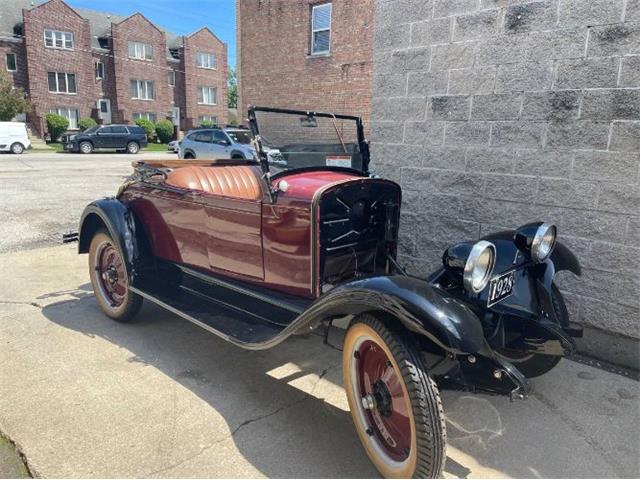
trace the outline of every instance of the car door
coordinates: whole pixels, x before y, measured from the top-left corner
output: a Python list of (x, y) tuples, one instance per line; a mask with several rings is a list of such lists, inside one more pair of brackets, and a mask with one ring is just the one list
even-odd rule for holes
[(97, 130), (94, 135), (93, 142), (95, 148), (108, 148), (109, 143), (110, 141), (111, 127), (102, 127)]
[(212, 133), (211, 154), (213, 159), (230, 158), (230, 147), (231, 143), (225, 133), (221, 130), (213, 130)]
[(109, 148), (122, 149), (126, 148), (129, 136), (129, 133), (127, 128), (123, 126), (111, 126), (112, 133)]

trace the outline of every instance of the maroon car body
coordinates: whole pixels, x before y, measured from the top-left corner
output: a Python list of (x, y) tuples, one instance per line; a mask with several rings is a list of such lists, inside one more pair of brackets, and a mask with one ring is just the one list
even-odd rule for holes
[(368, 146), (360, 118), (324, 113), (253, 107), (248, 111), (256, 159), (137, 161), (132, 174), (115, 196), (88, 204), (80, 220), (79, 253), (89, 253), (89, 273), (98, 304), (107, 315), (122, 322), (134, 318), (145, 298), (238, 346), (253, 350), (271, 348), (293, 335), (324, 327), (326, 340), (334, 319), (349, 319), (343, 347), (343, 377), (353, 420), (365, 450), (380, 472), (387, 477), (440, 476), (444, 460), (444, 421), (438, 388), (455, 388), (524, 398), (530, 389), (527, 378), (546, 373), (575, 348), (572, 337), (581, 336), (581, 329), (569, 321), (566, 306), (553, 280), (557, 270), (568, 270), (580, 275), (579, 262), (567, 248), (556, 242), (556, 227), (540, 222), (453, 245), (444, 252), (442, 266), (429, 275), (409, 276), (396, 260), (400, 222), (401, 189), (396, 183), (370, 175)]

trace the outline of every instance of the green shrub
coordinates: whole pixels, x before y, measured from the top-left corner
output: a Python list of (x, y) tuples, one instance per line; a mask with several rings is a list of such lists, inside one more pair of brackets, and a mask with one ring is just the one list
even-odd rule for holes
[(135, 124), (143, 128), (147, 137), (147, 138), (150, 142), (153, 138), (155, 134), (155, 127), (154, 123), (144, 118), (140, 118), (136, 120), (135, 119)]
[(166, 119), (158, 121), (155, 126), (156, 133), (161, 143), (167, 143), (173, 139), (174, 130), (174, 126), (172, 122)]
[(56, 142), (59, 137), (68, 129), (69, 125), (68, 119), (62, 116), (58, 115), (54, 113), (46, 113), (45, 118), (46, 122), (48, 131), (51, 137), (51, 142)]
[(98, 124), (97, 123), (93, 118), (83, 118), (78, 121), (78, 126), (80, 130), (80, 131), (84, 131), (91, 127), (92, 127)]

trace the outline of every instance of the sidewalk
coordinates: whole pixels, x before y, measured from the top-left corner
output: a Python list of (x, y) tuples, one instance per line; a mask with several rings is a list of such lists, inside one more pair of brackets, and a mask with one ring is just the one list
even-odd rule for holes
[[(137, 321), (125, 325), (111, 321), (99, 312), (88, 283), (86, 257), (75, 255), (75, 244), (0, 255), (0, 345), (0, 430), (20, 446), (35, 476), (59, 477), (376, 477), (353, 429), (342, 387), (340, 352), (326, 347), (318, 336), (294, 337), (273, 350), (254, 352), (243, 351), (154, 306), (146, 305)], [(528, 400), (511, 403), (505, 398), (444, 391), (443, 399), (448, 422), (447, 477), (637, 477), (640, 473), (640, 391), (639, 382), (564, 359), (549, 375), (532, 381), (534, 392)]]

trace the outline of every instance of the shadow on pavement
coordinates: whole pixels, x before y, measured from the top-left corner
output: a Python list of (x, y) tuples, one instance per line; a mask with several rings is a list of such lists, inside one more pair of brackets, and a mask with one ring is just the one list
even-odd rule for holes
[[(293, 337), (273, 350), (253, 352), (242, 350), (147, 302), (133, 323), (116, 323), (100, 313), (91, 291), (91, 284), (84, 284), (76, 290), (47, 294), (48, 299), (71, 294), (75, 299), (52, 304), (43, 308), (44, 315), (54, 323), (92, 337), (98, 336), (132, 353), (128, 361), (151, 365), (205, 401), (225, 419), (237, 448), (248, 462), (268, 477), (366, 477), (377, 476), (359, 443), (349, 413), (314, 395), (320, 380), (302, 390), (296, 387), (311, 373), (337, 386), (342, 386), (341, 353), (324, 346), (318, 336)], [(588, 433), (575, 431), (555, 418), (548, 406), (532, 399), (511, 404), (507, 399), (444, 391), (443, 396), (448, 423), (449, 453), (446, 469), (447, 475), (465, 478), (470, 475), (524, 477), (583, 477), (603, 475), (607, 470), (616, 475), (612, 457), (580, 459), (589, 443)], [(249, 425), (257, 421), (265, 422), (270, 436), (254, 435)], [(277, 373), (291, 361), (297, 368), (283, 376)], [(544, 382), (533, 385), (544, 393), (546, 386)]]

